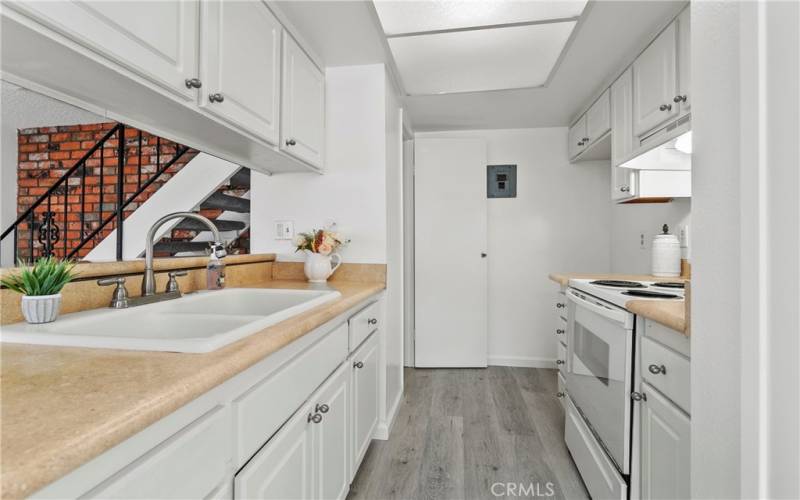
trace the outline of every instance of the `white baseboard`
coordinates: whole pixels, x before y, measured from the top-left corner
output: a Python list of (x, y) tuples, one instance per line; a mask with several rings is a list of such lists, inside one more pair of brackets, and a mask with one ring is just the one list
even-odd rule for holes
[(544, 368), (555, 369), (556, 367), (555, 359), (537, 357), (515, 356), (489, 355), (488, 360), (488, 364), (491, 366), (527, 367), (534, 368)]
[(373, 439), (388, 440), (392, 428), (403, 396), (403, 390), (401, 389), (398, 394), (398, 395), (387, 413), (387, 417), (385, 422), (379, 422), (374, 433)]

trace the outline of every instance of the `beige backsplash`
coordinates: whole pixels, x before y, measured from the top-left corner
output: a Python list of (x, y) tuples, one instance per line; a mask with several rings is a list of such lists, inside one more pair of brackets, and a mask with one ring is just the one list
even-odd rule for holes
[[(144, 266), (143, 260), (121, 262), (81, 263), (77, 266), (79, 276), (77, 280), (65, 286), (62, 292), (61, 314), (106, 307), (110, 302), (114, 286), (98, 286), (95, 280), (101, 277), (122, 275), (126, 276), (126, 287), (131, 297), (139, 296)], [(252, 285), (274, 280), (305, 280), (302, 263), (286, 262), (275, 262), (275, 254), (257, 254), (253, 255), (237, 255), (226, 257), (226, 285), (231, 287)], [(156, 274), (156, 290), (164, 290), (170, 270), (187, 269), (189, 274), (177, 278), (181, 290), (186, 293), (206, 289), (206, 257), (157, 258), (154, 263)], [(353, 264), (345, 263), (336, 271), (330, 280), (367, 283), (385, 282), (386, 268), (385, 264)], [(4, 288), (0, 292), (0, 325), (23, 321), (20, 307), (21, 295)], [(0, 271), (2, 275), (15, 272), (15, 268), (5, 268)]]

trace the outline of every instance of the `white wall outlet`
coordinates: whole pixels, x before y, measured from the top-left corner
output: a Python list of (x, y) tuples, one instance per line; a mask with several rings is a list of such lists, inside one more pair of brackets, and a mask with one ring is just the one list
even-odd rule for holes
[(284, 221), (275, 221), (275, 240), (292, 240), (295, 235), (294, 230), (294, 226), (293, 221), (282, 220)]

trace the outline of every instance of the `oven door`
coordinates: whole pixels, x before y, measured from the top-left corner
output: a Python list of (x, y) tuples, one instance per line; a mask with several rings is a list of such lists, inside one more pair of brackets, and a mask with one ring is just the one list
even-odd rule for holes
[(629, 474), (630, 467), (631, 408), (630, 395), (632, 387), (633, 333), (633, 315), (625, 310), (570, 288), (566, 294), (569, 302), (568, 319), (568, 343), (566, 384), (568, 393), (591, 430), (622, 474)]

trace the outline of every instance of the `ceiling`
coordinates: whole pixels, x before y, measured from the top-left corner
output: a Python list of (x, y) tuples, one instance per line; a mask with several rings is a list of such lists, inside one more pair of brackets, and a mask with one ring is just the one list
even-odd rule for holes
[[(588, 105), (591, 98), (599, 94), (644, 47), (656, 32), (681, 10), (687, 1), (595, 1), (589, 2), (570, 44), (546, 87), (528, 89), (401, 97), (403, 105), (415, 131), (564, 126)], [(368, 1), (290, 1), (274, 2), (328, 66), (338, 66), (380, 63), (392, 64), (383, 33), (373, 7)]]

